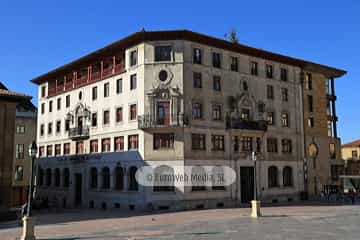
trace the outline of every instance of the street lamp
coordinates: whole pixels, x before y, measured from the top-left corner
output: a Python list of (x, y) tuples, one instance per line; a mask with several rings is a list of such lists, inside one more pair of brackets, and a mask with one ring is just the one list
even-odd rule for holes
[(256, 152), (252, 152), (251, 158), (254, 163), (254, 200), (250, 202), (252, 207), (251, 216), (253, 218), (257, 218), (261, 216), (260, 209), (260, 201), (257, 200), (257, 174), (256, 168), (257, 170), (256, 163), (257, 159)]
[(30, 182), (29, 187), (28, 198), (26, 216), (23, 217), (23, 233), (21, 239), (22, 240), (35, 240), (34, 229), (34, 219), (32, 216), (32, 203), (33, 199), (34, 181), (34, 163), (37, 153), (37, 146), (34, 140), (31, 145), (30, 143), (29, 150), (29, 155), (31, 159), (31, 165)]

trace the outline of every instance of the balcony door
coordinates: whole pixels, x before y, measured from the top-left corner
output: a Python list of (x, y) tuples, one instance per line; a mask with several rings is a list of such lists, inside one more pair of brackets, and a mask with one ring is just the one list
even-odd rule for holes
[(80, 116), (78, 118), (78, 123), (77, 127), (80, 129), (84, 128), (83, 127), (83, 118), (84, 117)]
[(162, 101), (157, 103), (157, 123), (160, 125), (170, 125), (170, 101)]

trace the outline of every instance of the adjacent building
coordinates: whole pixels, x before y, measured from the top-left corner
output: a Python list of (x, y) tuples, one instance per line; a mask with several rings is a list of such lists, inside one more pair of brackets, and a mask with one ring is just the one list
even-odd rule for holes
[[(232, 206), (250, 202), (254, 195), (254, 163), (251, 156), (253, 151), (257, 153), (257, 193), (264, 202), (290, 201), (299, 199), (300, 193), (306, 191), (313, 195), (326, 184), (331, 184), (331, 159), (337, 160), (340, 149), (336, 133), (335, 94), (327, 92), (326, 86), (329, 81), (333, 89), (333, 79), (343, 75), (346, 71), (230, 42), (190, 31), (138, 32), (108, 46), (36, 78), (31, 81), (38, 85), (39, 101), (37, 142), (39, 146), (38, 175), (39, 196), (59, 207), (119, 208), (128, 209), (177, 209)], [(182, 175), (185, 166), (194, 166), (194, 172), (221, 171), (223, 165), (232, 168), (236, 175), (236, 180), (231, 186), (187, 186), (175, 181), (173, 186), (161, 187), (147, 187), (138, 184), (135, 177), (137, 170), (144, 166), (152, 166), (155, 170)], [(327, 104), (334, 108), (328, 112)], [(214, 166), (210, 170), (203, 166)], [(327, 133), (331, 126), (332, 135)]]
[[(9, 91), (4, 85), (0, 83), (0, 164), (0, 207), (10, 207), (22, 205), (26, 190), (26, 186), (28, 186), (28, 179), (30, 168), (25, 157), (27, 153), (28, 142), (19, 139), (17, 135), (19, 123), (19, 109), (23, 110), (23, 106), (30, 104), (34, 107), (30, 102), (31, 97), (22, 94)], [(36, 134), (36, 120), (33, 114), (31, 127), (33, 132), (29, 131), (28, 134), (33, 134), (30, 136), (34, 141)], [(25, 144), (21, 149), (16, 144)], [(18, 182), (20, 174), (22, 176), (22, 180)], [(24, 159), (16, 158), (20, 156), (24, 156)], [(29, 125), (24, 123), (20, 126), (27, 126)]]

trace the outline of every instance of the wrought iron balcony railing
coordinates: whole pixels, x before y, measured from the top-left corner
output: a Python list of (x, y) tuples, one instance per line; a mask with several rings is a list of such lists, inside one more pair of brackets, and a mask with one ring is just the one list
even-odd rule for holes
[(174, 114), (167, 116), (169, 117), (162, 118), (149, 114), (138, 116), (138, 125), (140, 129), (154, 128), (169, 127), (183, 127), (187, 125), (188, 125), (188, 119), (184, 114), (180, 113), (176, 114)]
[(264, 120), (253, 121), (251, 120), (245, 120), (240, 118), (236, 118), (228, 117), (226, 120), (226, 128), (229, 129), (237, 129), (250, 130), (263, 131), (267, 131), (267, 122)]
[(73, 140), (85, 139), (89, 138), (89, 127), (75, 127), (77, 128), (73, 128), (69, 129), (69, 138)]

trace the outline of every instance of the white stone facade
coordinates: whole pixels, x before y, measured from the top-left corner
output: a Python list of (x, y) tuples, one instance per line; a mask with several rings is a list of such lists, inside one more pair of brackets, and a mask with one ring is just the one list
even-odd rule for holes
[[(247, 197), (241, 195), (252, 194), (250, 190), (246, 193), (242, 186), (251, 184), (252, 180), (241, 178), (241, 171), (247, 172), (241, 168), (254, 166), (249, 152), (243, 151), (239, 142), (239, 150), (234, 150), (234, 138), (251, 137), (252, 151), (256, 151), (257, 141), (260, 141), (257, 159), (257, 187), (259, 196), (264, 202), (297, 200), (303, 188), (303, 173), (304, 143), (302, 101), (300, 75), (301, 68), (209, 46), (205, 42), (201, 44), (185, 40), (167, 40), (165, 41), (145, 41), (125, 50), (125, 72), (54, 96), (42, 96), (42, 87), (49, 88), (47, 81), (39, 85), (38, 135), (37, 139), (39, 147), (52, 146), (52, 155), (39, 157), (37, 164), (42, 173), (43, 179), (38, 189), (39, 198), (48, 198), (49, 202), (59, 207), (72, 207), (77, 205), (83, 207), (133, 209), (166, 208), (175, 209), (232, 206), (247, 202)], [(214, 190), (210, 188), (200, 191), (194, 191), (189, 187), (175, 184), (175, 192), (155, 192), (150, 188), (139, 186), (137, 190), (129, 190), (130, 168), (151, 165), (171, 165), (171, 161), (182, 162), (183, 166), (202, 165), (222, 165), (232, 167), (237, 175), (236, 182), (222, 190)], [(75, 119), (70, 128), (76, 127), (76, 112), (79, 106), (97, 114), (97, 127), (91, 127), (91, 117), (82, 123), (90, 128), (89, 138), (83, 139), (82, 155), (76, 154), (76, 141), (71, 140), (65, 128), (65, 120), (68, 113), (73, 112)], [(261, 121), (267, 119), (267, 112), (274, 112), (273, 125), (268, 126), (266, 131), (259, 129), (248, 129), (226, 126), (227, 117), (232, 111), (228, 103), (229, 97), (234, 97), (235, 103), (239, 110), (248, 109), (248, 120), (257, 124)], [(174, 116), (182, 116), (180, 126), (156, 126), (140, 128), (138, 121), (140, 116), (147, 115), (155, 117), (159, 113), (158, 102), (169, 108), (170, 122), (174, 121)], [(174, 134), (174, 141), (169, 149), (154, 149), (154, 136), (158, 133)], [(155, 46), (171, 46), (171, 59), (167, 61), (155, 61)], [(205, 150), (194, 150), (193, 134), (205, 134)], [(122, 167), (124, 176), (122, 190), (116, 190), (115, 167)], [(277, 180), (274, 186), (270, 186), (268, 173), (271, 166), (275, 166), (277, 170)], [(212, 135), (223, 136), (223, 148), (213, 150)], [(138, 148), (129, 151), (128, 135), (138, 135)], [(283, 167), (291, 167), (291, 183), (286, 186), (283, 181)], [(105, 167), (109, 168), (110, 176), (109, 186), (104, 189), (102, 171)], [(124, 136), (123, 151), (115, 152), (115, 137)], [(277, 142), (277, 151), (273, 153), (268, 151), (267, 138), (274, 138)], [(194, 119), (193, 103), (200, 103), (202, 110), (201, 119)], [(221, 53), (221, 68), (213, 67), (212, 53)], [(98, 170), (97, 187), (91, 187), (91, 167)], [(194, 48), (201, 49), (201, 65), (193, 62)], [(213, 120), (213, 104), (219, 104), (221, 109), (219, 120)], [(138, 119), (130, 120), (130, 104), (136, 104)], [(201, 88), (194, 88), (194, 72), (201, 73)], [(90, 153), (90, 141), (98, 138), (98, 153)], [(110, 152), (102, 152), (101, 141), (110, 138)], [(134, 67), (129, 65), (130, 53), (137, 50), (137, 63)], [(283, 152), (282, 143), (283, 138), (291, 140), (289, 153)], [(238, 71), (231, 71), (230, 66), (231, 57), (236, 57), (238, 62)], [(267, 78), (265, 69), (267, 64), (273, 66), (273, 78)], [(110, 124), (103, 125), (103, 115), (106, 110), (110, 111)], [(117, 107), (122, 107), (122, 122), (116, 123), (116, 111)], [(221, 91), (214, 90), (214, 76), (220, 77)], [(250, 65), (253, 60), (258, 64), (257, 76), (252, 75)], [(130, 90), (130, 77), (136, 73), (136, 89)], [(288, 126), (282, 126), (281, 113), (288, 113)], [(122, 93), (116, 93), (116, 83), (117, 79), (122, 79)], [(273, 86), (273, 99), (267, 98), (267, 85)], [(69, 169), (69, 184), (64, 188), (65, 168)], [(287, 81), (280, 80), (280, 68), (286, 69)], [(70, 155), (64, 155), (64, 143), (70, 143)], [(164, 69), (167, 74), (165, 81), (159, 81), (159, 74)], [(61, 152), (59, 156), (54, 156), (56, 143), (61, 145)], [(46, 169), (51, 169), (51, 184), (47, 183)], [(104, 88), (106, 83), (110, 84), (108, 97), (104, 97)], [(97, 86), (97, 100), (92, 99), (92, 88)], [(56, 182), (55, 169), (60, 169), (60, 184)], [(56, 121), (61, 121), (61, 131), (56, 133)], [(282, 89), (286, 89), (287, 100), (282, 99)], [(70, 106), (66, 107), (66, 95), (70, 95)], [(52, 134), (48, 134), (48, 125), (52, 121)], [(61, 98), (61, 108), (57, 109), (57, 98)], [(41, 110), (41, 104), (45, 104), (44, 114)], [(52, 100), (52, 112), (48, 111)], [(264, 109), (259, 111), (261, 102)], [(81, 189), (81, 196), (79, 196), (79, 184)]]

